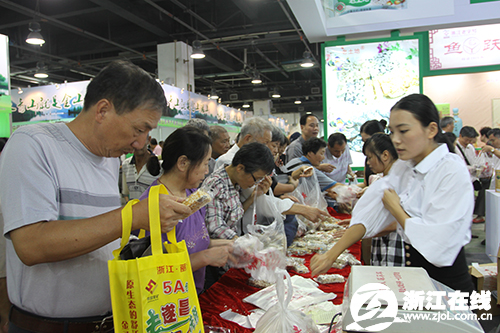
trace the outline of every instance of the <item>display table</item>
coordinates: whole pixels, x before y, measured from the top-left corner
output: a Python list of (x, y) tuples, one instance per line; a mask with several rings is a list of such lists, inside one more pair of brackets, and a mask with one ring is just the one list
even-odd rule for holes
[(488, 256), (492, 262), (497, 263), (497, 256), (499, 248), (500, 240), (500, 194), (494, 190), (486, 190), (486, 209), (485, 224), (486, 228), (485, 233), (485, 252)]
[[(222, 276), (220, 280), (199, 296), (199, 300), (205, 325), (231, 329), (231, 333), (247, 333), (254, 330), (244, 328), (235, 323), (225, 320), (220, 317), (220, 313), (230, 309), (234, 312), (244, 315), (249, 315), (249, 311), (256, 307), (241, 300), (261, 289), (248, 285), (248, 280), (250, 276), (242, 269), (232, 269)], [(344, 287), (345, 283), (319, 285), (319, 289), (337, 294), (337, 296), (333, 301), (334, 304), (341, 304), (342, 302)], [(341, 274), (347, 279), (352, 268), (348, 266), (341, 270), (332, 268), (327, 272), (330, 274)], [(358, 242), (348, 249), (359, 261), (361, 254), (361, 244)], [(311, 278), (310, 274), (299, 274), (292, 270), (287, 271), (292, 276), (297, 274), (307, 278)], [(306, 255), (301, 257), (307, 259), (305, 264), (308, 268), (310, 261), (313, 255)], [(338, 218), (349, 218), (349, 215), (331, 214)]]

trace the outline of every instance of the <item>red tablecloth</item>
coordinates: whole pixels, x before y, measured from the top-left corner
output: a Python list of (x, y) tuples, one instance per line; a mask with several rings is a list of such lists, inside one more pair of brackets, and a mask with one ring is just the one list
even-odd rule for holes
[[(202, 310), (203, 320), (206, 325), (231, 329), (231, 333), (244, 333), (253, 332), (253, 330), (244, 328), (235, 323), (225, 320), (220, 317), (220, 313), (230, 309), (235, 312), (245, 315), (249, 315), (249, 311), (256, 307), (241, 300), (261, 289), (249, 286), (247, 282), (250, 275), (241, 269), (231, 269), (221, 277), (221, 279), (199, 297), (200, 306)], [(334, 305), (342, 303), (344, 287), (344, 283), (337, 283), (335, 284), (327, 284), (318, 286), (322, 291), (337, 293), (337, 297), (333, 301)], [(332, 268), (327, 272), (330, 274), (340, 274), (347, 278), (351, 270), (350, 266), (341, 270)], [(358, 242), (348, 249), (357, 259), (360, 259), (361, 253), (361, 244)], [(350, 215), (344, 214), (338, 214), (334, 211), (329, 211), (332, 216), (343, 219), (350, 218)], [(306, 260), (306, 266), (308, 266), (312, 255), (303, 256)], [(288, 270), (291, 276), (298, 274), (293, 270)], [(311, 278), (310, 273), (306, 274), (299, 274), (304, 277)]]

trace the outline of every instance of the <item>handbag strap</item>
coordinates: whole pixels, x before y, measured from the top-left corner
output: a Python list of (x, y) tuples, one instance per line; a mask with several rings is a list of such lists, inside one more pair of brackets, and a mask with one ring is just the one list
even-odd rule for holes
[[(163, 254), (162, 248), (161, 227), (160, 223), (159, 200), (159, 194), (169, 194), (165, 186), (160, 184), (150, 188), (148, 199), (149, 218), (151, 241), (152, 255), (159, 255)], [(177, 243), (175, 231), (175, 226), (172, 230), (167, 233), (167, 238), (172, 245)]]
[(456, 145), (459, 149), (462, 154), (463, 158), (464, 157), (466, 164), (470, 166), (470, 163), (467, 158), (459, 143), (456, 144), (458, 145)]
[(128, 242), (131, 233), (132, 221), (132, 206), (140, 201), (135, 199), (128, 201), (128, 202), (121, 212), (122, 224), (122, 234), (120, 248), (113, 251), (114, 258), (118, 260), (120, 255), (121, 250), (123, 249)]

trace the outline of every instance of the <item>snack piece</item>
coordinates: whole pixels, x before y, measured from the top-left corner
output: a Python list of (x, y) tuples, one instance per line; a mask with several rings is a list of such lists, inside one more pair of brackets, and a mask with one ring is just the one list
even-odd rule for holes
[(252, 277), (251, 276), (248, 280), (248, 283), (249, 285), (254, 287), (263, 289), (273, 285), (274, 284), (264, 280), (259, 280), (255, 279)]
[(183, 201), (182, 203), (187, 206), (191, 208), (192, 212), (195, 212), (206, 205), (212, 200), (212, 196), (207, 192), (204, 190), (200, 188)]
[(303, 264), (297, 264), (293, 266), (293, 268), (297, 273), (301, 274), (305, 274), (310, 272), (309, 268)]
[(345, 278), (342, 275), (338, 274), (325, 274), (321, 275), (317, 276), (319, 277), (314, 278), (315, 281), (321, 284), (337, 283), (341, 283), (345, 282)]

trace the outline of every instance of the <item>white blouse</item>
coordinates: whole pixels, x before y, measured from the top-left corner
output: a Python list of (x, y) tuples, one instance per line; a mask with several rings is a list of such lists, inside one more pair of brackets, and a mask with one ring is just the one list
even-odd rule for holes
[(403, 237), (431, 263), (437, 267), (452, 266), (461, 248), (470, 242), (472, 217), (474, 204), (474, 194), (468, 171), (462, 159), (455, 154), (449, 152), (446, 144), (442, 144), (415, 166), (412, 162), (399, 160), (392, 166), (389, 175), (395, 178), (390, 180), (400, 198), (402, 207), (411, 218), (406, 219)]

